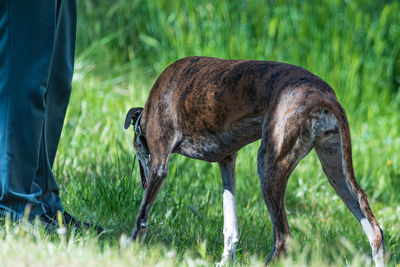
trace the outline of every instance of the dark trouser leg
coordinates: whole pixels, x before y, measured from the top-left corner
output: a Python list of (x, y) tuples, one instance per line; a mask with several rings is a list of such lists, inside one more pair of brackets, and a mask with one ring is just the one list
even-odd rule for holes
[[(55, 48), (56, 34), (59, 30), (56, 26), (57, 10), (57, 2), (44, 0), (29, 1), (15, 0), (0, 0), (0, 74), (1, 78), (0, 83), (0, 207), (14, 213), (18, 218), (23, 212), (27, 204), (31, 204), (31, 216), (40, 215), (46, 211), (42, 201), (42, 195), (50, 190), (43, 188), (43, 184), (51, 185), (53, 181), (46, 176), (39, 178), (43, 164), (39, 163), (42, 157), (41, 150), (48, 151), (55, 148), (54, 141), (46, 141), (42, 146), (42, 140), (51, 139), (46, 136), (46, 119), (52, 112), (50, 108), (47, 114), (48, 101), (56, 101), (47, 97), (48, 86), (52, 81), (49, 75), (54, 68), (52, 63), (56, 56)], [(60, 70), (60, 75), (66, 76), (66, 80), (70, 79), (71, 73), (65, 73), (65, 68)], [(48, 163), (50, 168), (54, 158), (54, 152), (52, 156), (47, 155)], [(56, 97), (64, 98), (61, 93)], [(62, 13), (60, 8), (60, 18)], [(45, 178), (46, 183), (42, 183)]]
[(47, 91), (45, 96), (46, 100), (46, 107), (41, 144), (39, 163), (39, 167), (34, 181), (39, 184), (43, 192), (41, 199), (49, 215), (54, 215), (58, 210), (63, 211), (59, 194), (59, 189), (52, 172), (52, 168), (63, 125), (65, 115), (71, 90), (71, 81), (73, 72), (76, 28), (76, 2), (69, 0), (62, 0), (58, 2), (54, 48)]

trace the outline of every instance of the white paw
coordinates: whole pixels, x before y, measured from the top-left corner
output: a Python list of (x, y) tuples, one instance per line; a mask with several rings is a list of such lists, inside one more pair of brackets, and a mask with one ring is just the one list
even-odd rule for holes
[(222, 257), (221, 261), (217, 263), (216, 262), (216, 266), (220, 267), (224, 266), (228, 266), (230, 264), (228, 263), (233, 263), (234, 261), (234, 255), (228, 254), (223, 254)]
[(221, 262), (216, 263), (216, 267), (222, 267), (227, 265), (228, 261), (223, 259), (220, 261)]
[(383, 249), (380, 249), (377, 253), (373, 258), (376, 267), (384, 267), (384, 254)]

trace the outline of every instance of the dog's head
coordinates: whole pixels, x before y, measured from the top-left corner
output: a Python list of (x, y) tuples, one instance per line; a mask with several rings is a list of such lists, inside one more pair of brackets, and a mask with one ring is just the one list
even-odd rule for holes
[(139, 164), (141, 181), (144, 188), (147, 188), (147, 183), (149, 175), (149, 169), (151, 158), (150, 152), (147, 143), (146, 136), (142, 129), (140, 125), (141, 115), (142, 117), (143, 108), (138, 107), (134, 108), (131, 108), (128, 112), (126, 116), (124, 127), (128, 129), (132, 123), (135, 133), (133, 143), (136, 151)]

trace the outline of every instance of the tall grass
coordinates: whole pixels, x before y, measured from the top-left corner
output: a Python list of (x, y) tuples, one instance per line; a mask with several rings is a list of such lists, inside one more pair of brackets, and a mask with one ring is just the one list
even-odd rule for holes
[[(4, 230), (0, 235), (5, 241), (0, 251), (10, 255), (19, 255), (22, 263), (31, 261), (27, 254), (19, 253), (19, 247), (53, 254), (55, 266), (71, 256), (77, 265), (169, 265), (211, 265), (220, 259), (223, 244), (222, 189), (218, 166), (173, 155), (169, 165), (169, 176), (152, 210), (146, 242), (126, 248), (120, 246), (121, 234), (130, 234), (143, 192), (139, 179), (135, 155), (131, 144), (133, 133), (122, 128), (125, 112), (132, 106), (143, 106), (153, 82), (166, 66), (181, 57), (195, 55), (282, 61), (303, 66), (326, 80), (335, 90), (349, 117), (353, 140), (353, 155), (357, 179), (368, 195), (371, 206), (384, 231), (389, 266), (400, 264), (400, 190), (399, 124), (400, 86), (400, 1), (272, 1), (250, 0), (246, 1), (120, 0), (111, 1), (87, 0), (78, 2), (78, 38), (73, 91), (54, 170), (61, 187), (62, 200), (65, 208), (78, 216), (101, 224), (108, 232), (99, 239), (84, 235), (65, 243), (42, 237), (27, 238)], [(369, 265), (370, 248), (359, 224), (334, 192), (323, 173), (314, 151), (299, 164), (289, 181), (285, 202), (293, 239), (288, 256), (278, 266)], [(238, 265), (257, 265), (263, 262), (272, 246), (272, 226), (260, 193), (256, 167), (257, 142), (239, 151), (237, 168), (237, 193), (240, 239), (237, 252)], [(36, 260), (33, 265), (41, 265)]]
[[(110, 41), (97, 50), (98, 55), (106, 60), (106, 69), (112, 64), (124, 64), (128, 62), (139, 64), (137, 71), (149, 71), (151, 75), (159, 73), (170, 63), (179, 58), (191, 55), (200, 55), (230, 58), (247, 58), (284, 61), (303, 66), (327, 80), (344, 99), (346, 105), (358, 108), (367, 102), (387, 102), (389, 97), (388, 93), (397, 93), (399, 88), (400, 30), (399, 2), (371, 1), (266, 1), (259, 0), (239, 1), (185, 1), (181, 0), (169, 1), (162, 0), (134, 1), (119, 0), (110, 2), (85, 1), (80, 4), (79, 9), (81, 15), (79, 27), (78, 52), (86, 49), (96, 40), (112, 37)], [(376, 101), (376, 92), (380, 92), (381, 101)]]

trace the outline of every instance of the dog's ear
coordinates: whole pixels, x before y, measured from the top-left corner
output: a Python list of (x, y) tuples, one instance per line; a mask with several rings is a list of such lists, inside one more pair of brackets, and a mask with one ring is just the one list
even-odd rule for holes
[(125, 123), (124, 125), (125, 129), (128, 129), (132, 122), (132, 121), (135, 122), (138, 118), (143, 109), (144, 108), (138, 107), (134, 107), (136, 108), (131, 108), (128, 112), (125, 119)]

